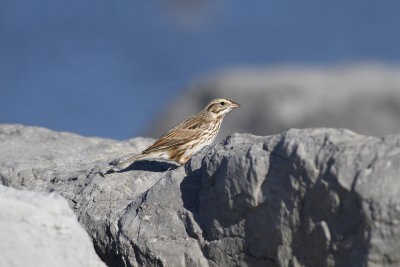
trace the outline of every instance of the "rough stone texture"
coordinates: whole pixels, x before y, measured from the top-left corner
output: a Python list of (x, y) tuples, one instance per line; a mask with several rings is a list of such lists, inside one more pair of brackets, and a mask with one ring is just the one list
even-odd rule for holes
[(25, 127), (21, 125), (0, 125), (0, 181), (7, 186), (43, 191), (56, 191), (69, 200), (81, 223), (92, 238), (97, 252), (108, 265), (113, 266), (165, 265), (170, 266), (195, 265), (202, 266), (207, 265), (207, 261), (203, 256), (197, 240), (189, 237), (184, 224), (189, 213), (183, 207), (180, 185), (185, 176), (185, 171), (183, 167), (173, 170), (167, 170), (174, 167), (165, 163), (134, 164), (135, 171), (110, 174), (104, 178), (98, 174), (111, 160), (132, 153), (137, 153), (152, 143), (151, 139), (137, 138), (122, 142), (97, 138), (86, 138), (71, 133), (57, 132), (37, 127)]
[(0, 130), (0, 180), (5, 185), (33, 190), (55, 190), (69, 200), (81, 223), (93, 239), (97, 252), (109, 266), (355, 266), (400, 266), (400, 260), (400, 156), (400, 135), (388, 136), (382, 139), (359, 135), (347, 130), (335, 129), (293, 129), (278, 135), (262, 137), (246, 134), (234, 134), (224, 142), (203, 150), (183, 167), (174, 168), (166, 163), (139, 161), (128, 170), (103, 177), (97, 173), (111, 160), (122, 155), (137, 152), (150, 143), (150, 139), (137, 138), (122, 142), (93, 138), (86, 138), (71, 134), (18, 125), (1, 125)]
[[(197, 216), (200, 220), (205, 238), (210, 252), (208, 256), (218, 264), (242, 264), (242, 261), (253, 262), (257, 265), (263, 265), (262, 260), (282, 266), (396, 266), (400, 264), (400, 227), (400, 135), (380, 139), (358, 135), (346, 130), (322, 129), (297, 130), (293, 129), (281, 135), (269, 137), (260, 137), (248, 135), (233, 135), (223, 144), (219, 144), (207, 153), (201, 167), (202, 187), (200, 192)], [(232, 251), (222, 251), (217, 248), (229, 245)]]
[(294, 67), (247, 69), (235, 69), (207, 77), (192, 84), (189, 90), (185, 90), (178, 99), (174, 99), (144, 133), (145, 136), (159, 137), (166, 129), (200, 110), (214, 97), (229, 97), (241, 104), (241, 108), (226, 117), (222, 126), (219, 140), (223, 140), (228, 135), (234, 132), (244, 133), (248, 132), (262, 136), (280, 133), (290, 128), (322, 127), (347, 128), (359, 133), (380, 137), (400, 132), (400, 68), (395, 66), (372, 64), (362, 64), (358, 65), (341, 65), (330, 67), (308, 67), (304, 66)]
[(92, 243), (87, 234), (78, 223), (77, 219), (75, 215), (68, 205), (67, 201), (56, 193), (43, 193), (18, 190), (0, 185), (0, 266), (15, 267), (35, 266), (37, 267), (58, 266), (63, 267), (80, 266), (97, 267), (106, 266), (99, 258), (94, 249)]

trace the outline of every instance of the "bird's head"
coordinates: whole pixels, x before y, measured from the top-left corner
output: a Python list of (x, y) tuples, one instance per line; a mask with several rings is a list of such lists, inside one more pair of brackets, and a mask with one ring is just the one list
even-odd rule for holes
[(218, 99), (214, 99), (206, 106), (205, 111), (215, 118), (217, 117), (224, 116), (232, 110), (241, 106), (228, 98), (216, 98)]

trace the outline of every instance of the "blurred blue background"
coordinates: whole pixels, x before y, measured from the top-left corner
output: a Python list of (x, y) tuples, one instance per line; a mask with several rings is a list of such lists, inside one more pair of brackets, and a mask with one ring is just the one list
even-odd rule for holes
[(177, 97), (192, 80), (222, 69), (234, 66), (270, 66), (286, 64), (314, 64), (323, 65), (344, 62), (374, 61), (398, 63), (400, 59), (400, 0), (374, 1), (254, 1), (232, 0), (208, 1), (114, 1), (96, 0), (78, 1), (44, 0), (2, 0), (0, 7), (0, 123), (19, 123), (27, 125), (41, 126), (60, 131), (69, 131), (84, 135), (124, 139), (139, 135), (151, 124), (154, 117)]

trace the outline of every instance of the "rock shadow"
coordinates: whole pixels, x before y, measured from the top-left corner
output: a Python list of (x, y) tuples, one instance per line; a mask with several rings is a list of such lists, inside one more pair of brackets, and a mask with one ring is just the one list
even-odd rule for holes
[[(172, 163), (160, 161), (148, 160), (140, 160), (136, 161), (126, 168), (119, 171), (116, 171), (117, 173), (123, 173), (129, 171), (136, 170), (154, 172), (164, 172), (169, 170), (173, 170), (179, 167), (178, 165)], [(109, 170), (106, 174), (112, 173), (115, 172), (115, 171), (111, 170)]]
[(199, 205), (199, 195), (201, 188), (201, 171), (202, 170), (198, 169), (196, 171), (190, 172), (185, 176), (180, 185), (181, 196), (183, 203), (184, 208), (185, 208), (195, 214), (197, 213)]

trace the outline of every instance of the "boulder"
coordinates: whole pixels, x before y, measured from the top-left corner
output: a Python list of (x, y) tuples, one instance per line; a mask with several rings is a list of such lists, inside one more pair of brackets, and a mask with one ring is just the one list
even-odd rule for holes
[(111, 160), (132, 153), (137, 153), (155, 140), (144, 138), (138, 138), (122, 141), (83, 137), (69, 133), (60, 133), (41, 128), (16, 125), (0, 125), (0, 180), (4, 185), (32, 190), (56, 191), (68, 199), (80, 222), (92, 238), (98, 255), (110, 266), (399, 266), (400, 232), (399, 228), (400, 214), (400, 134), (379, 138), (361, 135), (348, 130), (323, 128), (305, 129), (292, 129), (274, 136), (257, 136), (249, 134), (234, 134), (222, 142), (204, 149), (183, 166), (179, 167), (164, 162), (146, 161), (136, 162), (125, 170), (103, 176), (99, 173)]
[(79, 224), (75, 215), (68, 205), (67, 201), (56, 193), (50, 193), (32, 192), (24, 190), (18, 190), (0, 185), (0, 266), (16, 267), (35, 266), (66, 266), (64, 267), (77, 266), (100, 267), (105, 265), (95, 252), (92, 242), (87, 234)]
[(204, 241), (203, 250), (207, 258), (219, 265), (231, 266), (235, 265), (268, 266), (395, 266), (400, 264), (400, 257), (397, 252), (400, 248), (400, 198), (400, 135), (386, 137), (382, 139), (359, 135), (347, 130), (327, 129), (292, 129), (282, 134), (268, 137), (235, 134), (205, 153), (194, 156), (189, 167), (189, 175), (196, 172), (201, 179), (196, 216), (203, 232)]

